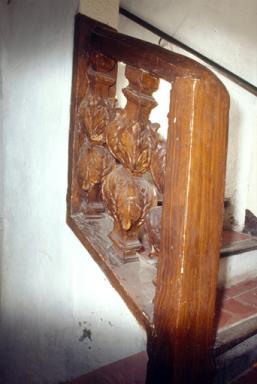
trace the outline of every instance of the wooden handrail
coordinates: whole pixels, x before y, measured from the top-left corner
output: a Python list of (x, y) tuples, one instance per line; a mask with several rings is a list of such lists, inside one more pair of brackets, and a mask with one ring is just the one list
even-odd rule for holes
[(141, 68), (143, 68), (153, 74), (171, 83), (177, 76), (180, 77), (191, 76), (199, 79), (204, 77), (219, 84), (225, 90), (223, 83), (207, 68), (193, 60), (180, 54), (169, 51), (161, 47), (133, 37), (118, 33), (106, 27), (101, 27), (97, 26), (92, 33), (92, 46), (96, 49), (109, 56), (113, 57), (119, 61)]
[[(68, 200), (68, 223), (105, 272), (113, 284), (140, 321), (147, 324), (149, 361), (148, 365), (147, 384), (189, 384), (210, 383), (213, 371), (213, 359), (212, 354), (215, 335), (215, 301), (221, 237), (227, 143), (229, 99), (226, 89), (213, 73), (197, 62), (154, 45), (121, 34), (91, 19), (79, 15), (76, 20), (70, 150), (70, 166)], [(146, 171), (151, 169), (152, 153), (166, 150), (166, 164), (161, 235), (153, 319), (146, 320), (146, 308), (143, 297), (145, 293), (136, 265), (141, 245), (138, 237), (146, 214), (157, 202), (154, 186), (141, 176)], [(149, 120), (150, 110), (156, 105), (152, 94), (158, 87), (158, 78), (162, 78), (172, 83), (167, 144), (159, 141), (155, 126)], [(114, 110), (115, 83), (118, 60), (127, 64), (125, 74), (129, 82), (124, 91), (127, 101), (126, 108)], [(109, 235), (110, 220), (106, 217), (104, 202), (114, 220), (114, 227)], [(134, 263), (134, 274), (127, 275), (126, 263)], [(110, 262), (117, 252), (116, 263)], [(161, 161), (156, 168), (164, 166)]]

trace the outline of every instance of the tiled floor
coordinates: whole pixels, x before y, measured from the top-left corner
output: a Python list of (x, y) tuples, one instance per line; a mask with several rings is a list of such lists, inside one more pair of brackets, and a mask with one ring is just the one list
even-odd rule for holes
[(235, 323), (245, 320), (253, 315), (257, 314), (257, 278), (255, 278), (229, 288), (221, 292), (221, 297), (219, 305), (221, 306), (221, 310), (219, 310), (218, 328), (221, 329), (228, 327)]

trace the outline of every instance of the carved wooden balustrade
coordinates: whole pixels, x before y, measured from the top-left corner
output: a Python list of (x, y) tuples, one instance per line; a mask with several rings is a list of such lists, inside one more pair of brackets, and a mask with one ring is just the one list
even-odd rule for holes
[[(221, 82), (207, 69), (190, 59), (150, 44), (118, 33), (112, 29), (80, 14), (76, 18), (70, 141), (68, 204), (67, 222), (103, 270), (147, 332), (149, 360), (146, 383), (210, 383), (214, 367), (212, 355), (215, 332), (214, 318), (223, 206), (229, 100), (228, 94)], [(158, 125), (149, 120), (150, 111), (156, 106), (153, 94), (158, 88), (160, 78), (171, 83), (171, 94), (168, 118), (169, 125), (167, 142), (158, 134)], [(116, 99), (117, 62), (126, 63), (125, 75), (129, 85), (123, 90), (127, 103), (124, 109), (120, 108)], [(158, 206), (158, 195), (163, 195), (163, 204)]]

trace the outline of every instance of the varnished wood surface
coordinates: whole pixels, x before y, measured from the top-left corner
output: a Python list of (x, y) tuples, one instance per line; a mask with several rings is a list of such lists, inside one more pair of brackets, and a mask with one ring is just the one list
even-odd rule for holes
[(147, 383), (157, 383), (161, 377), (161, 382), (181, 384), (192, 383), (208, 383), (212, 380), (210, 373), (213, 369), (212, 348), (215, 335), (214, 320), (217, 278), (223, 216), (223, 200), (227, 139), (228, 110), (229, 104), (226, 94), (219, 86), (195, 79), (178, 77), (173, 87), (169, 117), (165, 187), (162, 221), (160, 251), (154, 314), (154, 329), (151, 342), (149, 346), (150, 366)]

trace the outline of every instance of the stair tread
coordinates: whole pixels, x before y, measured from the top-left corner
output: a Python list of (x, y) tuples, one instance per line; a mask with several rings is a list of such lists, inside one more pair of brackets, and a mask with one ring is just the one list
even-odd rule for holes
[(250, 235), (239, 232), (231, 231), (223, 231), (222, 241), (221, 256), (222, 257), (246, 252), (250, 251), (255, 250), (257, 249), (257, 237), (254, 237)]

